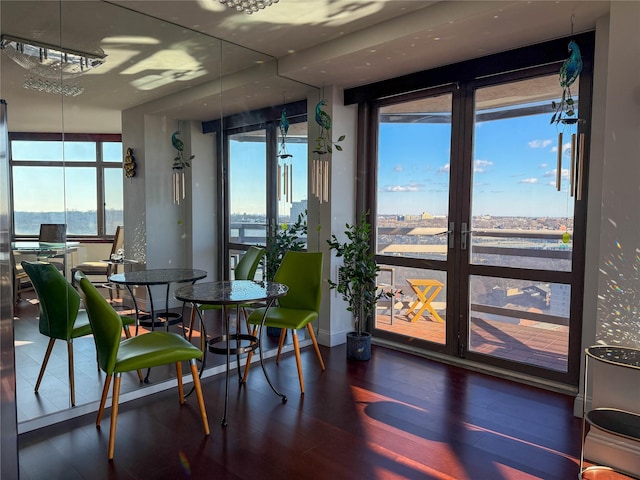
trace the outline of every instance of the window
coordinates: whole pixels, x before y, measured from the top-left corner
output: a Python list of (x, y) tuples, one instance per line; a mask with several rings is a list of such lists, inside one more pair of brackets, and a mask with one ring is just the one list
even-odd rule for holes
[(68, 236), (108, 236), (114, 233), (117, 225), (121, 225), (123, 221), (122, 143), (120, 135), (75, 135), (10, 133), (12, 189), (13, 195), (14, 235), (18, 237), (38, 236), (40, 223), (66, 223)]

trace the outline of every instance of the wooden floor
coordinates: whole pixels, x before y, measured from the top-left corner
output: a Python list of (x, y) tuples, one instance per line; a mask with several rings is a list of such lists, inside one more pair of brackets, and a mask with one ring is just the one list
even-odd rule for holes
[(20, 435), (19, 439), (21, 480), (86, 479), (459, 479), (507, 480), (514, 479), (577, 479), (581, 421), (572, 415), (573, 398), (476, 373), (374, 345), (371, 361), (358, 363), (346, 362), (344, 346), (322, 349), (327, 371), (321, 372), (312, 349), (304, 349), (302, 356), (306, 385), (306, 395), (300, 396), (294, 358), (288, 353), (277, 366), (272, 358), (266, 363), (274, 384), (288, 395), (288, 402), (283, 404), (269, 388), (259, 369), (253, 369), (247, 385), (239, 386), (237, 380), (231, 381), (228, 426), (224, 429), (219, 422), (223, 406), (224, 378), (220, 375), (204, 379), (204, 394), (212, 432), (209, 438), (204, 437), (195, 398), (189, 397), (184, 407), (178, 404), (176, 391), (168, 391), (121, 405), (114, 462), (107, 462), (108, 412), (101, 430), (96, 429), (94, 414)]

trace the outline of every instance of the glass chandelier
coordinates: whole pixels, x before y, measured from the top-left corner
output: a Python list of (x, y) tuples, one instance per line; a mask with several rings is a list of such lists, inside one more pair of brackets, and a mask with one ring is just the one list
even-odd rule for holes
[(244, 11), (246, 14), (250, 15), (253, 13), (279, 2), (279, 0), (218, 0), (223, 4), (240, 12)]

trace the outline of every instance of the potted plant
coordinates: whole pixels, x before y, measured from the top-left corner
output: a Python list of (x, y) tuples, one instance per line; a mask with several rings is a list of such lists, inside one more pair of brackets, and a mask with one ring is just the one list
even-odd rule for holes
[(284, 255), (287, 251), (300, 251), (304, 249), (307, 232), (306, 211), (300, 214), (295, 222), (291, 224), (284, 223), (271, 234), (269, 235), (265, 249), (265, 275), (267, 280), (272, 280), (281, 262)]
[[(273, 280), (275, 274), (279, 267), (283, 257), (287, 251), (300, 251), (304, 249), (307, 232), (306, 212), (300, 214), (293, 224), (282, 223), (274, 232), (269, 235), (265, 249), (265, 278), (270, 281)], [(267, 327), (267, 335), (271, 337), (279, 337), (282, 329), (275, 327)]]
[(377, 276), (380, 269), (375, 260), (375, 256), (370, 250), (370, 241), (371, 227), (367, 219), (368, 212), (359, 222), (352, 225), (346, 224), (345, 234), (348, 239), (344, 242), (340, 242), (334, 234), (327, 240), (330, 250), (335, 251), (336, 257), (343, 259), (343, 263), (338, 269), (338, 278), (336, 283), (329, 279), (330, 288), (337, 290), (348, 305), (347, 310), (353, 313), (355, 331), (347, 333), (347, 358), (351, 360), (369, 360), (371, 353), (371, 333), (363, 331), (368, 319), (374, 314), (376, 302), (383, 296), (388, 296), (390, 292), (378, 291), (376, 284)]

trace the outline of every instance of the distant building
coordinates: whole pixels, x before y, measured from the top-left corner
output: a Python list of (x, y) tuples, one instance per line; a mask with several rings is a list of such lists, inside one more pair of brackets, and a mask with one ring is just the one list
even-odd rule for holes
[(570, 302), (571, 290), (570, 285), (553, 283), (551, 284), (550, 299), (550, 314), (563, 317), (569, 317), (570, 307)]
[(299, 202), (293, 202), (290, 211), (290, 222), (295, 222), (300, 214), (304, 214), (307, 209), (307, 201), (306, 199)]

